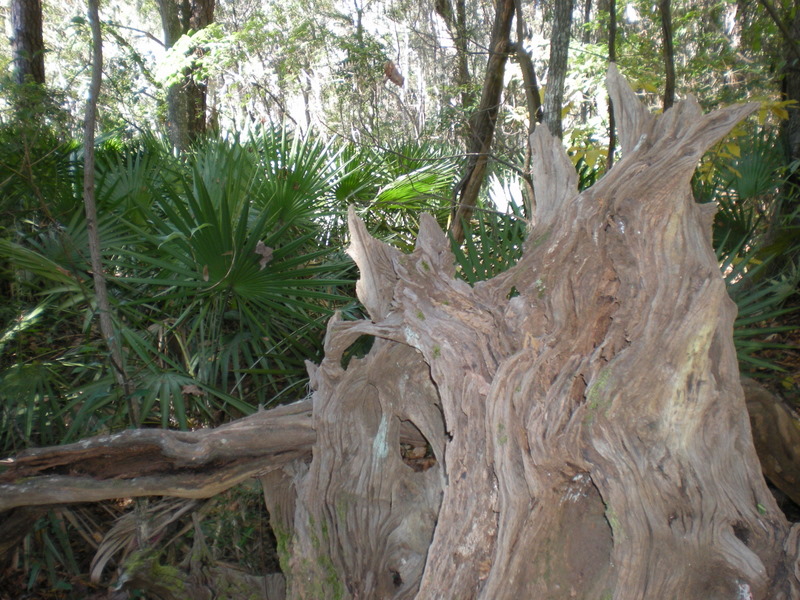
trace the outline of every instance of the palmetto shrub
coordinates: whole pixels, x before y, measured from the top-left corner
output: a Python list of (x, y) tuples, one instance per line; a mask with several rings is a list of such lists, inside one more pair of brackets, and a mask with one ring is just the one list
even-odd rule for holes
[(0, 417), (5, 451), (39, 443), (57, 443), (96, 431), (133, 424), (132, 405), (145, 423), (189, 427), (245, 414), (260, 405), (304, 395), (305, 361), (319, 356), (325, 323), (332, 310), (347, 303), (353, 271), (330, 241), (325, 215), (329, 213), (343, 168), (335, 150), (308, 136), (297, 136), (279, 129), (263, 129), (241, 139), (210, 140), (178, 160), (161, 141), (149, 135), (130, 144), (108, 143), (98, 150), (97, 189), (103, 257), (118, 338), (124, 349), (124, 369), (135, 390), (133, 398), (124, 398), (116, 387), (93, 320), (95, 310), (79, 185), (69, 184), (74, 203), (61, 222), (33, 219), (0, 241), (0, 252), (10, 260), (4, 277), (12, 288), (15, 311), (0, 334), (0, 382), (5, 396)]

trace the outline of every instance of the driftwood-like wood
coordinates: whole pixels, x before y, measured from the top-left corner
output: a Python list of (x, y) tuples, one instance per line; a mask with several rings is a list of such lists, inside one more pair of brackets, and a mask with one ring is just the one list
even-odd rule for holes
[(795, 411), (782, 400), (751, 379), (744, 379), (742, 383), (748, 412), (753, 430), (754, 443), (764, 474), (772, 483), (795, 503), (800, 506), (800, 419)]
[[(271, 510), (282, 516), (280, 537), (289, 598), (534, 598), (785, 599), (798, 597), (798, 530), (788, 525), (765, 485), (753, 446), (731, 335), (736, 308), (727, 296), (710, 243), (711, 208), (694, 204), (689, 179), (702, 153), (755, 107), (736, 106), (704, 115), (693, 100), (684, 101), (660, 117), (650, 114), (612, 67), (608, 85), (617, 115), (623, 159), (591, 189), (578, 195), (575, 172), (560, 144), (542, 127), (533, 136), (537, 218), (521, 262), (505, 274), (471, 287), (455, 278), (447, 240), (431, 218), (423, 218), (416, 250), (408, 257), (370, 238), (351, 213), (352, 254), (360, 269), (359, 295), (371, 318), (359, 323), (332, 321), (326, 339), (326, 357), (312, 376), (316, 444), (311, 465), (286, 471), (282, 485), (264, 485)], [(437, 463), (426, 472), (414, 472), (400, 461), (397, 425), (410, 419), (428, 439)], [(361, 334), (378, 338), (372, 352), (343, 371), (338, 357)]]
[[(258, 476), (294, 461), (309, 461), (316, 436), (312, 426), (311, 401), (302, 401), (257, 413), (217, 428), (186, 432), (155, 429), (128, 430), (111, 435), (98, 436), (68, 445), (29, 449), (10, 459), (0, 460), (0, 513), (18, 507), (97, 501), (117, 498), (161, 495), (188, 498), (207, 498), (226, 490), (244, 480)], [(407, 421), (401, 425), (401, 440), (411, 448), (425, 446), (425, 437)]]
[[(309, 367), (313, 392), (310, 401), (258, 414), (217, 430), (201, 432), (126, 432), (55, 449), (31, 450), (15, 458), (0, 475), (0, 508), (146, 494), (201, 497), (258, 473), (278, 543), (288, 598), (605, 599), (721, 599), (788, 600), (800, 597), (800, 525), (789, 526), (766, 486), (756, 455), (732, 340), (735, 306), (727, 296), (710, 243), (711, 208), (694, 203), (688, 182), (701, 154), (755, 107), (731, 107), (704, 116), (694, 100), (683, 101), (661, 116), (651, 115), (612, 67), (608, 82), (619, 128), (622, 158), (593, 188), (578, 195), (575, 172), (559, 142), (540, 126), (532, 138), (537, 215), (522, 260), (508, 272), (473, 287), (456, 278), (448, 240), (432, 218), (424, 215), (415, 251), (408, 256), (372, 238), (351, 210), (352, 255), (362, 274), (356, 290), (370, 317), (361, 321), (330, 320), (322, 364)], [(750, 402), (756, 431), (768, 437), (783, 421), (762, 397)], [(364, 334), (376, 338), (369, 353), (342, 366), (343, 353)], [(777, 461), (776, 473), (790, 474), (792, 457), (768, 448)], [(423, 448), (420, 460), (409, 460), (408, 444)]]
[(277, 468), (293, 460), (308, 458), (314, 438), (308, 400), (268, 411), (264, 411), (219, 428), (192, 432), (163, 431), (154, 429), (129, 430), (111, 435), (96, 437), (60, 447), (30, 449), (0, 463), (0, 505), (0, 511), (22, 506), (94, 501), (114, 498), (159, 495), (193, 498), (210, 497), (269, 468)]

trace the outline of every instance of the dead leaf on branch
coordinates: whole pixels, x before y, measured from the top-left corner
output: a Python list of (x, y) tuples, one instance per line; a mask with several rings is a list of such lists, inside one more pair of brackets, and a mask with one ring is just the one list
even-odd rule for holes
[(190, 384), (182, 386), (181, 390), (184, 395), (202, 396), (205, 395), (205, 392), (195, 384)]
[(387, 79), (399, 87), (403, 87), (404, 83), (404, 78), (397, 67), (393, 61), (389, 60), (384, 65), (384, 71), (386, 79)]
[(260, 261), (259, 259), (260, 270), (263, 270), (268, 263), (272, 260), (273, 254), (273, 249), (270, 247), (265, 245), (263, 241), (259, 240), (256, 246), (255, 253), (261, 256)]

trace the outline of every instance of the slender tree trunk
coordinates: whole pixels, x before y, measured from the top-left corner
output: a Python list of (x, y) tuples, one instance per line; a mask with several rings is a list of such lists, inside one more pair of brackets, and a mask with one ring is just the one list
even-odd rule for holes
[[(584, 0), (583, 13), (581, 42), (585, 45), (589, 44), (591, 40), (591, 34), (590, 25), (592, 21), (591, 16), (592, 0)], [(589, 117), (593, 104), (591, 100), (584, 98), (581, 103), (581, 123), (585, 124)]]
[[(459, 90), (462, 109), (468, 111), (474, 107), (476, 96), (473, 87), (473, 83), (469, 65), (469, 36), (467, 20), (466, 0), (455, 0), (455, 5), (449, 0), (435, 0), (434, 7), (437, 13), (443, 20), (454, 43), (456, 52), (456, 73), (455, 82)], [(465, 136), (469, 139), (469, 130)]]
[(98, 11), (99, 0), (88, 0), (88, 17), (92, 35), (92, 75), (85, 113), (84, 138), (84, 202), (87, 224), (89, 249), (94, 283), (94, 288), (101, 334), (110, 354), (112, 372), (129, 405), (130, 418), (134, 423), (139, 424), (139, 414), (133, 402), (129, 381), (125, 372), (120, 342), (112, 321), (112, 310), (109, 301), (101, 253), (101, 242), (99, 236), (95, 192), (94, 172), (95, 168), (94, 151), (95, 131), (97, 116), (97, 99), (100, 91), (102, 78), (102, 39)]
[(564, 87), (568, 63), (568, 54), (572, 20), (573, 0), (559, 0), (554, 3), (554, 14), (550, 50), (550, 56), (544, 106), (544, 116), (543, 120), (552, 134), (558, 138), (562, 138), (562, 118), (561, 113), (564, 102)]
[(784, 125), (784, 132), (787, 145), (789, 162), (800, 159), (800, 105), (800, 66), (800, 57), (797, 52), (798, 44), (797, 40), (800, 39), (800, 1), (795, 1), (794, 16), (790, 24), (786, 29), (788, 34), (784, 42), (786, 62), (783, 70), (782, 87), (782, 95), (785, 100), (794, 100), (797, 104), (787, 107), (789, 116)]
[(665, 68), (665, 88), (663, 102), (663, 110), (665, 111), (673, 106), (675, 98), (675, 69), (674, 60), (673, 31), (671, 13), (671, 0), (659, 0), (659, 11), (661, 19), (663, 44), (663, 52)]
[(14, 60), (15, 79), (20, 84), (30, 81), (41, 85), (45, 83), (44, 47), (42, 29), (42, 9), (41, 0), (11, 0), (11, 20), (12, 32), (11, 43)]
[[(190, 69), (183, 73), (182, 80), (170, 86), (167, 91), (168, 133), (171, 141), (178, 149), (185, 150), (197, 139), (204, 135), (207, 129), (206, 102), (207, 83), (196, 76)], [(206, 27), (213, 22), (215, 5), (215, 0), (157, 0), (164, 33), (166, 47), (170, 48), (184, 35), (192, 31), (196, 32)], [(200, 57), (203, 51), (198, 47), (195, 51)]]
[(469, 122), (470, 139), (467, 149), (468, 161), (465, 175), (455, 190), (455, 199), (450, 226), (453, 238), (460, 242), (464, 239), (463, 223), (471, 217), (484, 179), (494, 135), (504, 84), (505, 67), (510, 49), (510, 33), (515, 7), (514, 0), (498, 0), (490, 45), (490, 51), (480, 103), (472, 115)]
[[(615, 65), (617, 60), (616, 51), (617, 24), (616, 15), (616, 0), (609, 0), (609, 17), (608, 40), (608, 61), (610, 65)], [(609, 123), (609, 141), (606, 171), (610, 170), (613, 166), (616, 147), (616, 132), (615, 113), (612, 99), (609, 95), (608, 103)]]
[(527, 219), (532, 220), (535, 210), (535, 194), (531, 177), (531, 165), (532, 153), (531, 138), (537, 123), (541, 118), (541, 101), (540, 92), (531, 54), (524, 46), (525, 32), (525, 23), (522, 10), (521, 0), (514, 0), (515, 10), (517, 41), (514, 45), (515, 54), (522, 73), (526, 102), (529, 118), (523, 171), (525, 214)]
[[(800, 99), (800, 26), (800, 0), (793, 1), (793, 16), (782, 17), (770, 0), (759, 0), (783, 35), (785, 62), (781, 75), (781, 94), (783, 100), (795, 100), (796, 104), (787, 106), (788, 118), (781, 124), (787, 164), (800, 159)], [(784, 185), (783, 201), (771, 215), (766, 239), (772, 239), (779, 233), (782, 221), (789, 215), (796, 214), (798, 203), (796, 191), (800, 185), (800, 175), (795, 171), (789, 175)], [(767, 269), (778, 271), (786, 257), (780, 256)], [(800, 219), (795, 217), (796, 225)]]

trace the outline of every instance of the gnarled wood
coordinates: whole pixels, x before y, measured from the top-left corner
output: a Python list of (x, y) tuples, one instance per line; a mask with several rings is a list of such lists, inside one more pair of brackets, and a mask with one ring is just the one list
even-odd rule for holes
[(745, 378), (742, 382), (748, 412), (753, 432), (755, 446), (764, 475), (796, 504), (800, 506), (800, 418), (789, 405), (753, 380)]
[[(688, 99), (660, 117), (649, 114), (612, 66), (608, 83), (620, 126), (623, 159), (591, 190), (578, 195), (572, 165), (544, 127), (534, 134), (537, 219), (522, 260), (507, 273), (472, 287), (454, 278), (446, 237), (425, 217), (415, 252), (405, 257), (367, 237), (353, 215), (353, 254), (363, 272), (359, 288), (373, 320), (331, 324), (326, 359), (314, 374), (314, 416), (318, 439), (310, 469), (291, 473), (297, 496), (285, 552), (289, 597), (417, 598), (796, 598), (797, 532), (789, 527), (765, 485), (753, 447), (731, 336), (735, 307), (727, 296), (708, 237), (708, 211), (694, 203), (688, 182), (700, 155), (755, 107), (742, 105), (702, 115), (697, 103)], [(430, 441), (437, 464), (428, 478), (404, 472), (397, 456), (397, 421), (412, 420)], [(341, 351), (363, 333), (380, 338), (370, 354), (344, 372), (338, 364)], [(411, 522), (417, 523), (414, 548), (398, 546)], [(440, 409), (444, 434), (433, 424)], [(426, 548), (424, 569), (417, 568)]]
[(197, 498), (209, 497), (261, 472), (307, 456), (315, 438), (311, 425), (308, 401), (260, 413), (216, 429), (187, 432), (156, 430), (129, 430), (112, 435), (100, 436), (60, 447), (32, 449), (0, 463), (5, 469), (0, 474), (0, 512), (18, 506), (95, 501), (113, 498), (158, 495)]
[[(312, 426), (311, 401), (306, 400), (257, 413), (217, 428), (186, 432), (155, 429), (129, 430), (111, 435), (104, 435), (61, 446), (29, 449), (12, 458), (0, 461), (0, 513), (16, 507), (96, 501), (118, 498), (157, 495), (191, 498), (207, 498), (230, 488), (242, 481), (281, 467), (291, 462), (309, 460), (316, 435)], [(400, 428), (401, 441), (411, 447), (425, 446), (425, 437), (406, 421)]]
[[(186, 477), (206, 495), (218, 479), (260, 474), (279, 549), (288, 598), (629, 599), (791, 599), (800, 597), (800, 525), (790, 527), (767, 489), (756, 457), (732, 340), (735, 307), (726, 294), (708, 235), (710, 210), (694, 203), (688, 182), (700, 155), (755, 107), (733, 107), (703, 115), (693, 99), (678, 104), (662, 116), (650, 115), (612, 66), (608, 84), (620, 127), (623, 158), (592, 189), (578, 194), (574, 170), (559, 143), (541, 126), (532, 139), (538, 214), (521, 261), (504, 274), (472, 286), (456, 278), (448, 241), (433, 219), (423, 215), (416, 249), (408, 256), (370, 237), (351, 210), (352, 254), (362, 273), (357, 290), (370, 319), (329, 322), (322, 364), (309, 367), (313, 394), (309, 404), (281, 408), (208, 433), (130, 432), (61, 449), (35, 450), (17, 458), (0, 479), (0, 508), (57, 501), (45, 486), (73, 480), (124, 495), (144, 492), (134, 466), (146, 458), (154, 465), (148, 492), (189, 496)], [(344, 351), (365, 334), (376, 338), (369, 354), (343, 365)], [(401, 442), (413, 438), (429, 447), (423, 462), (410, 462)], [(99, 461), (98, 457), (117, 458), (134, 447), (132, 466)], [(88, 499), (86, 488), (62, 499)], [(753, 418), (757, 425), (773, 411), (760, 411)]]

